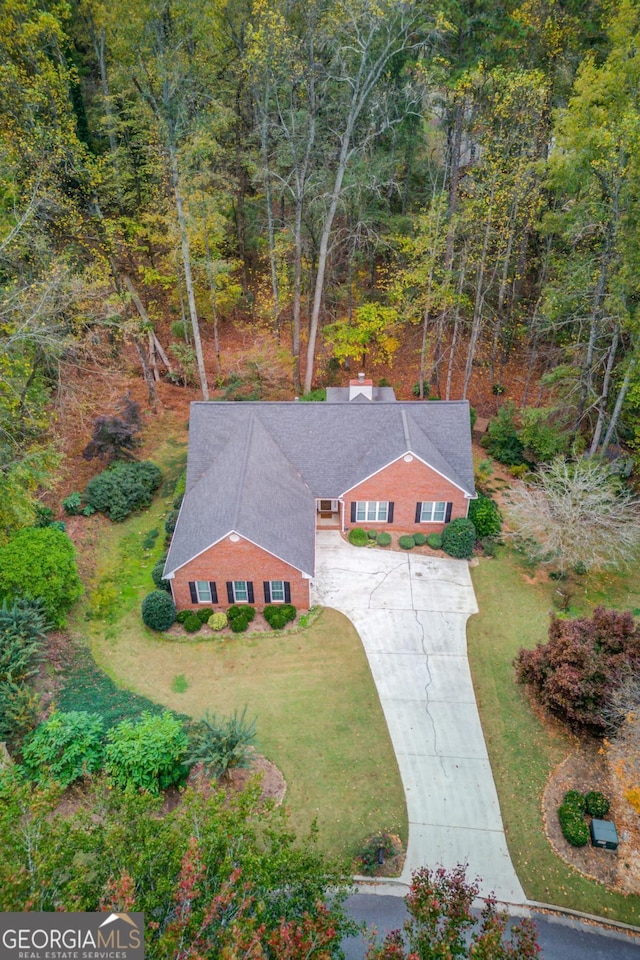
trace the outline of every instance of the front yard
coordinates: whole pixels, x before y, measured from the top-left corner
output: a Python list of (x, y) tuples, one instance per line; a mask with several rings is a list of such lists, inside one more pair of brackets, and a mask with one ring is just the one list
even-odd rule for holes
[(173, 499), (171, 477), (176, 478), (183, 463), (182, 448), (168, 441), (154, 456), (167, 472), (168, 480), (151, 509), (116, 526), (95, 518), (85, 522), (85, 540), (80, 552), (86, 566), (91, 556), (96, 564), (91, 584), (70, 625), (74, 637), (89, 644), (96, 661), (117, 684), (182, 713), (198, 718), (207, 710), (227, 715), (247, 705), (247, 716), (257, 716), (258, 749), (281, 768), (287, 782), (286, 803), (290, 809), (293, 828), (304, 834), (317, 822), (319, 847), (336, 856), (353, 855), (367, 836), (383, 828), (399, 833), (406, 844), (407, 816), (400, 777), (376, 691), (359, 637), (349, 621), (336, 611), (326, 610), (307, 628), (277, 636), (268, 631), (257, 637), (224, 633), (224, 639), (168, 639), (145, 628), (140, 617), (140, 601), (154, 587), (149, 574), (161, 551), (164, 537), (163, 521)]
[[(619, 895), (578, 874), (555, 855), (545, 836), (541, 805), (543, 788), (553, 768), (575, 748), (575, 741), (558, 726), (545, 725), (534, 712), (522, 688), (516, 686), (512, 662), (520, 647), (546, 642), (549, 617), (557, 582), (537, 580), (521, 569), (513, 553), (504, 549), (496, 559), (482, 561), (471, 572), (481, 613), (469, 619), (467, 630), (469, 655), (477, 701), (500, 802), (511, 857), (528, 898), (640, 925), (640, 897)], [(586, 613), (599, 604), (635, 610), (640, 604), (640, 596), (632, 576), (605, 576), (595, 580), (586, 578), (581, 587), (576, 587), (571, 602), (575, 615)], [(603, 851), (602, 856), (614, 855)]]

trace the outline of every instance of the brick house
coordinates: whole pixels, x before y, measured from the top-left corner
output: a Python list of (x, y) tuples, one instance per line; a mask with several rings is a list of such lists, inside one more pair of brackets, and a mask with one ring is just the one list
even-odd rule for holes
[(261, 609), (267, 603), (290, 602), (303, 611), (309, 607), (309, 586), (314, 574), (316, 530), (329, 528), (346, 531), (355, 526), (404, 533), (441, 531), (449, 520), (467, 516), (469, 501), (475, 497), (468, 402), (464, 401), (397, 402), (389, 388), (375, 388), (361, 377), (349, 387), (328, 392), (327, 403), (273, 402), (197, 402), (192, 404), (186, 490), (163, 573), (170, 582), (173, 596), (179, 610), (207, 603), (225, 610), (230, 604), (248, 602)]

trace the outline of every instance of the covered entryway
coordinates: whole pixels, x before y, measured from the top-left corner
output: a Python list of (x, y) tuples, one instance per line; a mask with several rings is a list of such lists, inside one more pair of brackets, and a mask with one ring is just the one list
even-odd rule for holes
[(452, 867), (467, 861), (469, 878), (481, 877), (481, 894), (495, 893), (499, 901), (522, 903), (526, 899), (509, 857), (499, 805), (476, 704), (466, 651), (466, 620), (478, 610), (467, 562), (380, 549), (353, 547), (334, 531), (317, 531), (316, 574), (311, 593), (312, 602), (336, 608), (350, 618), (361, 636), (386, 719), (404, 787), (409, 819), (409, 839), (403, 879), (408, 882), (412, 871), (423, 865)]
[(325, 529), (342, 529), (341, 520), (341, 502), (336, 499), (316, 499), (316, 505), (317, 527)]

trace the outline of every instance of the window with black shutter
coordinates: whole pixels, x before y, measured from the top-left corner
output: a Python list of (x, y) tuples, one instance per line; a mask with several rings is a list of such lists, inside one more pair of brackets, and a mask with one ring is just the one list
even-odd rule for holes
[(264, 595), (264, 599), (266, 604), (271, 603), (271, 588), (270, 581), (264, 581), (263, 583)]
[(452, 510), (452, 506), (453, 506), (452, 502), (447, 502), (446, 512), (445, 517), (445, 523), (449, 523), (451, 519)]
[(211, 581), (209, 583), (211, 594), (211, 602), (217, 605), (218, 601), (217, 590), (216, 583)]
[(419, 523), (421, 519), (422, 506), (422, 502), (418, 502), (416, 505), (415, 518), (415, 523)]
[(196, 586), (195, 582), (189, 582), (189, 586), (191, 601), (194, 604), (198, 602), (198, 598), (197, 593)]
[(394, 502), (388, 502), (387, 522), (392, 524), (394, 517)]

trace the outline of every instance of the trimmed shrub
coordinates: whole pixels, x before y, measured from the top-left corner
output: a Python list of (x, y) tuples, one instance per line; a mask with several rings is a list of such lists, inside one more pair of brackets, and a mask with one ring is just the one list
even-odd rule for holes
[(165, 560), (159, 560), (154, 566), (151, 572), (152, 579), (157, 589), (167, 591), (165, 592), (170, 592), (170, 583), (168, 580), (164, 579), (162, 575), (164, 570)]
[(501, 515), (498, 506), (490, 497), (480, 494), (477, 499), (470, 501), (468, 517), (474, 523), (476, 530), (476, 534), (478, 538), (489, 537), (496, 537), (501, 531), (502, 526), (501, 519)]
[(229, 620), (229, 625), (233, 633), (245, 632), (247, 630), (250, 620), (246, 617), (237, 616)]
[(416, 546), (421, 546), (425, 545), (427, 541), (427, 536), (423, 533), (419, 532), (413, 534), (413, 539)]
[(200, 621), (203, 625), (207, 623), (215, 611), (213, 607), (205, 606), (203, 607), (199, 607), (197, 611), (195, 611)]
[(366, 532), (362, 528), (356, 527), (349, 531), (348, 539), (351, 544), (357, 546), (365, 546), (369, 542), (369, 538)]
[(448, 524), (444, 529), (442, 536), (442, 548), (448, 555), (456, 558), (467, 559), (471, 556), (475, 544), (476, 536), (476, 530), (472, 521), (466, 518), (457, 518)]
[(65, 787), (84, 776), (97, 772), (102, 767), (104, 726), (101, 716), (81, 711), (73, 711), (68, 713), (54, 712), (47, 721), (39, 725), (25, 743), (23, 749), (23, 762), (28, 775), (38, 783), (51, 779)]
[(176, 610), (174, 602), (171, 596), (162, 590), (155, 590), (148, 594), (144, 599), (142, 603), (142, 619), (146, 626), (156, 631), (161, 632), (166, 631), (176, 620)]
[(246, 720), (246, 706), (240, 715), (236, 712), (228, 718), (211, 715), (207, 712), (202, 720), (193, 724), (190, 730), (190, 749), (189, 764), (202, 763), (206, 773), (210, 776), (219, 777), (225, 776), (230, 769), (247, 766), (249, 750), (256, 737), (256, 718), (250, 721)]
[(378, 531), (371, 529), (367, 531), (367, 535), (370, 540), (376, 540)]
[(194, 633), (199, 631), (203, 624), (197, 613), (192, 611), (185, 619), (183, 623), (184, 630), (188, 633)]
[(192, 615), (193, 611), (190, 609), (184, 609), (177, 612), (176, 616), (176, 620), (179, 624), (183, 625), (186, 620)]
[(585, 798), (579, 791), (571, 790), (566, 793), (558, 810), (558, 815), (563, 835), (570, 844), (577, 847), (585, 846), (589, 840), (589, 830), (583, 815), (586, 807)]
[(28, 597), (41, 602), (45, 617), (55, 626), (63, 626), (64, 616), (82, 592), (82, 585), (78, 575), (73, 544), (66, 534), (50, 526), (43, 528), (26, 528), (20, 531), (6, 544), (0, 548), (0, 601), (6, 600), (10, 603), (15, 600)]
[(228, 608), (227, 612), (227, 616), (230, 623), (235, 619), (239, 618), (247, 620), (247, 623), (251, 622), (255, 619), (256, 612), (254, 607), (246, 604), (241, 605), (233, 605)]
[(212, 614), (208, 621), (208, 626), (215, 631), (220, 631), (226, 627), (228, 623), (227, 615), (223, 611), (219, 611)]
[(567, 808), (570, 807), (574, 809), (582, 816), (586, 810), (586, 798), (580, 791), (574, 790), (569, 790), (564, 794), (562, 805)]
[(427, 544), (433, 549), (442, 549), (442, 534), (433, 532), (427, 536)]
[(607, 797), (599, 791), (589, 791), (585, 796), (585, 801), (586, 811), (588, 815), (594, 818), (600, 819), (608, 814), (610, 807), (610, 803)]
[(277, 605), (271, 604), (264, 607), (263, 616), (272, 629), (283, 629), (287, 623), (293, 621), (296, 615), (296, 608), (290, 604)]
[(181, 722), (168, 711), (159, 716), (144, 712), (138, 721), (126, 720), (111, 729), (108, 733), (105, 754), (105, 768), (113, 783), (123, 789), (129, 788), (142, 789), (154, 794), (183, 783), (187, 776), (189, 768), (185, 760), (188, 747), (188, 740)]
[(398, 542), (400, 547), (405, 550), (411, 550), (415, 545), (415, 541), (413, 535), (403, 535), (399, 537)]
[(134, 462), (119, 461), (106, 469), (92, 479), (85, 489), (84, 500), (97, 511), (102, 512), (113, 522), (120, 522), (136, 510), (147, 507), (152, 503), (153, 495), (160, 485), (162, 475), (159, 467), (150, 461)]
[(165, 531), (168, 537), (172, 535), (175, 529), (176, 524), (179, 512), (179, 509), (172, 509), (168, 514), (165, 520)]
[(392, 538), (388, 532), (383, 532), (377, 533), (376, 540), (377, 545), (383, 547), (391, 545)]

